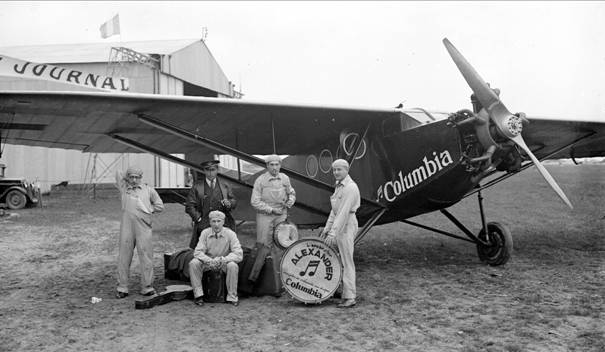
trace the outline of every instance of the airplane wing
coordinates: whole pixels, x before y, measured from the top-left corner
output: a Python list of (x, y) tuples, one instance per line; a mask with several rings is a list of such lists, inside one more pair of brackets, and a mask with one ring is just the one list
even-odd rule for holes
[[(319, 142), (337, 141), (342, 131), (361, 131), (368, 123), (401, 114), (396, 109), (370, 109), (253, 102), (230, 99), (155, 95), (147, 94), (119, 94), (80, 92), (10, 92), (0, 92), (0, 128), (2, 141), (13, 144), (77, 149), (88, 152), (141, 152), (111, 138), (109, 134), (117, 134), (169, 153), (181, 153), (200, 152), (201, 146), (143, 123), (136, 117), (143, 115), (152, 117), (199, 135), (252, 154), (273, 154), (273, 142), (279, 154), (303, 154), (314, 151)], [(555, 158), (605, 156), (605, 123), (597, 121), (582, 121), (560, 120), (531, 117), (529, 125), (524, 128), (523, 135), (538, 158)], [(572, 147), (551, 155), (555, 151), (577, 140), (581, 139)]]
[[(522, 135), (529, 147), (537, 158), (541, 160), (550, 159), (596, 157), (605, 157), (605, 121), (596, 119), (592, 120), (573, 121), (567, 120), (552, 119), (540, 117), (528, 117), (529, 124), (523, 127)], [(488, 188), (517, 173), (500, 174), (494, 171), (488, 177), (493, 176), (479, 188), (473, 190), (467, 193), (465, 197), (475, 194), (478, 190)], [(526, 162), (522, 169), (534, 165), (530, 162)]]
[[(530, 123), (524, 127), (522, 133), (525, 140), (538, 159), (544, 158), (549, 159), (593, 157), (605, 156), (605, 121), (601, 120), (583, 121), (558, 120), (536, 117), (528, 117)], [(565, 147), (571, 144), (574, 144), (569, 147)]]
[(2, 141), (12, 144), (78, 149), (87, 152), (141, 152), (111, 138), (110, 134), (116, 134), (168, 153), (199, 153), (203, 147), (179, 137), (142, 123), (137, 116), (148, 116), (204, 137), (251, 154), (269, 154), (274, 152), (273, 147), (274, 142), (278, 154), (303, 154), (316, 150), (318, 144), (331, 140), (337, 143), (340, 133), (345, 130), (363, 130), (369, 122), (400, 114), (394, 109), (374, 109), (308, 106), (304, 105), (261, 103), (230, 99), (139, 94), (120, 94), (80, 92), (10, 92), (0, 92), (0, 127)]

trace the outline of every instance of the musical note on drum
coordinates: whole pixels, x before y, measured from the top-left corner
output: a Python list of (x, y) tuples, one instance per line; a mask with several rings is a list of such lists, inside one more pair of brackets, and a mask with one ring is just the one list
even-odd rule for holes
[(314, 276), (320, 263), (320, 260), (310, 260), (307, 265), (307, 266), (304, 271), (302, 271), (298, 274), (301, 276), (305, 276), (310, 267), (314, 269), (308, 273), (308, 276)]

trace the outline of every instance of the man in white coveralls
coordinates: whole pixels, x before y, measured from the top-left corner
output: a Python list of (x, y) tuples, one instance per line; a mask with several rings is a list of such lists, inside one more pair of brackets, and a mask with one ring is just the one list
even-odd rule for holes
[(355, 267), (353, 259), (354, 242), (355, 236), (358, 230), (358, 223), (355, 213), (360, 205), (360, 193), (357, 185), (348, 174), (349, 170), (349, 164), (346, 160), (338, 159), (333, 162), (332, 166), (333, 174), (336, 180), (335, 190), (330, 199), (332, 209), (321, 235), (327, 245), (332, 246), (337, 245), (343, 266), (343, 283), (342, 302), (337, 306), (340, 308), (349, 308), (355, 306), (356, 302), (356, 286)]
[(123, 298), (128, 296), (128, 285), (129, 273), (135, 246), (136, 246), (139, 258), (141, 274), (141, 294), (148, 296), (156, 293), (153, 285), (153, 257), (152, 234), (152, 214), (160, 212), (164, 209), (163, 202), (154, 188), (141, 183), (143, 172), (138, 167), (130, 166), (127, 170), (125, 177), (120, 170), (116, 171), (116, 183), (121, 195), (122, 216), (120, 230), (118, 262), (118, 284), (116, 298)]

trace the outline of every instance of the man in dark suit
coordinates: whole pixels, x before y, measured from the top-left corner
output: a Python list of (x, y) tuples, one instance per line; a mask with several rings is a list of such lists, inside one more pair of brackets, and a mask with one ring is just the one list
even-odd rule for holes
[(219, 161), (215, 160), (210, 160), (201, 163), (205, 177), (204, 177), (192, 186), (187, 198), (185, 210), (190, 216), (193, 222), (193, 231), (189, 246), (190, 248), (195, 249), (199, 239), (200, 233), (206, 228), (210, 227), (209, 218), (210, 212), (218, 210), (225, 214), (225, 226), (236, 232), (235, 223), (230, 211), (236, 207), (236, 200), (230, 187), (226, 184), (221, 184), (217, 178)]

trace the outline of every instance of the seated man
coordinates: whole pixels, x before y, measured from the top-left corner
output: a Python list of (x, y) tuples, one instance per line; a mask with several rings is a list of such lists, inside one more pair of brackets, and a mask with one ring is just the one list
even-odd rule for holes
[(203, 306), (203, 294), (202, 279), (204, 271), (213, 270), (221, 270), (226, 273), (227, 295), (227, 302), (237, 307), (238, 303), (237, 288), (239, 268), (237, 264), (243, 259), (243, 251), (236, 235), (231, 229), (224, 227), (225, 214), (220, 211), (212, 211), (209, 215), (210, 223), (211, 227), (204, 229), (200, 235), (199, 241), (194, 251), (194, 258), (190, 261), (189, 266), (190, 279), (194, 292), (194, 302), (196, 305)]

